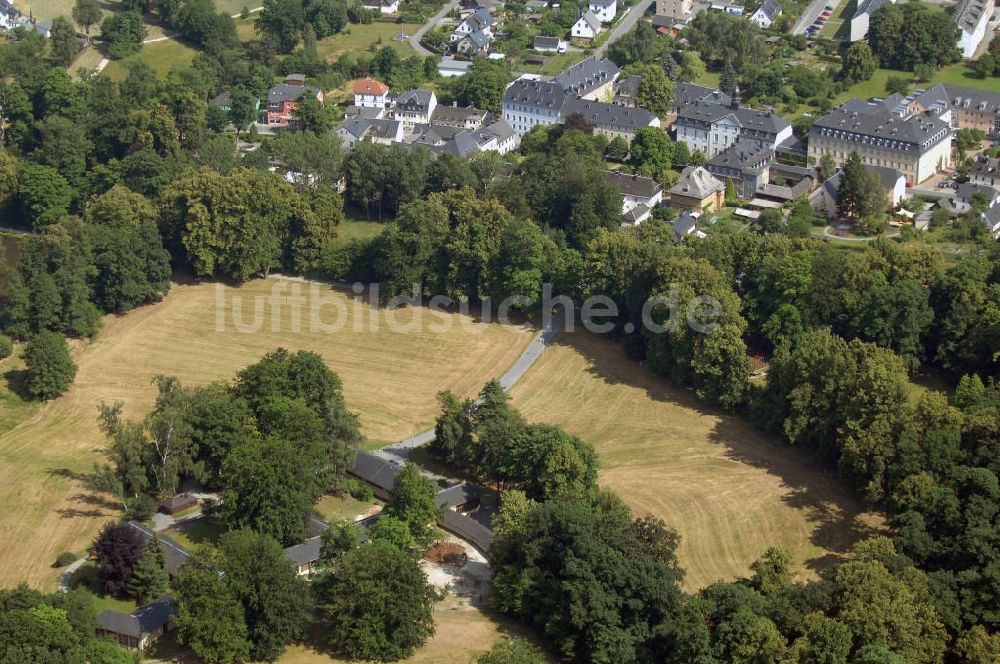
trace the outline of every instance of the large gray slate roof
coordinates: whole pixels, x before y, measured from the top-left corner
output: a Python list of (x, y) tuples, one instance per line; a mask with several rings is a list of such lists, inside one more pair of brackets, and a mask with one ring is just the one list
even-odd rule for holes
[(297, 100), (308, 91), (311, 96), (316, 96), (317, 88), (306, 85), (290, 85), (286, 83), (282, 83), (272, 87), (268, 93), (268, 99), (269, 103), (274, 103)]
[(759, 110), (746, 107), (735, 109), (728, 105), (706, 101), (699, 101), (680, 106), (678, 112), (678, 123), (682, 124), (705, 123), (715, 123), (727, 117), (741, 127), (776, 134), (788, 127), (790, 123), (780, 116), (769, 110)]
[(634, 197), (649, 198), (653, 196), (662, 189), (661, 185), (652, 178), (637, 175), (605, 170), (603, 173), (605, 181), (613, 187), (621, 195)]
[(748, 169), (756, 169), (759, 163), (769, 158), (772, 154), (772, 147), (763, 141), (752, 139), (744, 139), (738, 141), (727, 149), (711, 158), (707, 164), (712, 167), (743, 170)]
[(684, 170), (677, 182), (669, 191), (674, 194), (702, 199), (723, 188), (725, 185), (703, 167), (688, 166)]
[(130, 614), (125, 614), (111, 610), (106, 610), (97, 616), (98, 628), (117, 634), (139, 639), (166, 624), (170, 618), (171, 608), (169, 597), (163, 597), (138, 608)]
[(657, 118), (644, 108), (634, 108), (594, 101), (579, 99), (567, 99), (564, 103), (562, 109), (562, 117), (565, 118), (571, 114), (578, 113), (589, 123), (600, 126), (609, 126), (631, 131), (648, 126)]
[(970, 33), (974, 32), (984, 13), (993, 11), (994, 5), (993, 0), (960, 0), (956, 6), (953, 15), (953, 19), (959, 27), (965, 31)]
[(429, 108), (433, 94), (431, 90), (416, 89), (405, 91), (395, 99), (395, 106), (405, 111), (424, 112)]
[(837, 130), (860, 135), (919, 145), (925, 141), (934, 137), (943, 129), (948, 129), (948, 124), (931, 114), (918, 114), (905, 119), (887, 110), (871, 106), (857, 100), (853, 100), (835, 109), (815, 122), (812, 131), (824, 129)]
[(858, 3), (856, 10), (851, 18), (855, 18), (865, 14), (872, 14), (888, 2), (893, 0), (863, 0)]
[[(565, 93), (576, 96), (583, 96), (613, 80), (619, 74), (619, 69), (615, 63), (607, 59), (600, 60), (590, 57), (572, 66), (555, 77), (554, 81)], [(597, 26), (601, 26), (599, 20)]]

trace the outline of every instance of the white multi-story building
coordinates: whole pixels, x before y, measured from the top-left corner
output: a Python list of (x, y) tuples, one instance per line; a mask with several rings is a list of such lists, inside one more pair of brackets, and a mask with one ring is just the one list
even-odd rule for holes
[(858, 5), (850, 21), (850, 31), (849, 38), (851, 42), (856, 42), (866, 38), (870, 22), (870, 16), (876, 11), (887, 3), (893, 3), (897, 0), (862, 0)]
[(958, 46), (963, 58), (973, 58), (986, 33), (986, 29), (995, 8), (995, 0), (960, 0), (953, 13), (953, 19), (961, 30)]
[(617, 13), (617, 0), (589, 0), (588, 5), (589, 10), (603, 22), (608, 23), (612, 22), (615, 18)]
[(871, 104), (855, 99), (845, 103), (817, 121), (811, 128), (808, 149), (808, 164), (818, 165), (825, 154), (829, 155), (837, 165), (841, 164), (853, 153), (857, 153), (864, 164), (893, 168), (903, 173), (910, 185), (924, 181), (938, 171), (950, 167), (952, 130), (948, 123), (931, 112), (901, 116), (881, 104)]
[(397, 97), (394, 101), (392, 109), (392, 118), (402, 122), (405, 131), (410, 131), (415, 124), (428, 124), (437, 105), (437, 99), (434, 91), (417, 89), (405, 92)]
[(388, 100), (389, 87), (383, 83), (370, 77), (354, 80), (353, 85), (354, 105), (363, 108), (384, 108)]
[(686, 144), (691, 152), (699, 151), (709, 159), (743, 139), (752, 139), (766, 142), (774, 151), (783, 143), (793, 138), (791, 124), (770, 110), (758, 110), (740, 106), (738, 93), (728, 104), (708, 100), (680, 105), (677, 110), (677, 118), (675, 122), (676, 140)]
[(655, 15), (669, 17), (673, 22), (686, 24), (694, 17), (694, 4), (693, 0), (656, 0), (655, 7)]

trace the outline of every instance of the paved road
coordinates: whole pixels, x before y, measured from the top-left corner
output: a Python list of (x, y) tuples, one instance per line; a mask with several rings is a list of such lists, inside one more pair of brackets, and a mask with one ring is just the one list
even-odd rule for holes
[(841, 1), (847, 0), (813, 0), (803, 12), (798, 23), (793, 27), (792, 34), (804, 34), (805, 30), (814, 22), (827, 4), (831, 5), (835, 10)]
[(435, 26), (450, 12), (458, 6), (460, 0), (453, 0), (447, 4), (436, 14), (432, 17), (412, 35), (409, 38), (409, 44), (416, 52), (423, 56), (439, 55), (422, 46), (419, 42), (422, 38), (429, 30)]
[[(554, 315), (544, 329), (538, 332), (514, 363), (500, 378), (500, 384), (508, 391), (527, 371), (543, 353), (546, 346), (550, 345), (563, 329), (564, 325), (564, 311), (560, 308), (558, 314)], [(404, 440), (379, 449), (374, 452), (380, 456), (401, 463), (407, 460), (412, 450), (428, 443), (434, 438), (434, 429), (432, 428)]]
[(632, 29), (640, 18), (642, 17), (653, 2), (653, 0), (641, 0), (628, 10), (628, 15), (623, 19), (614, 27), (610, 36), (603, 44), (594, 51), (595, 58), (599, 60), (605, 56), (609, 47)]

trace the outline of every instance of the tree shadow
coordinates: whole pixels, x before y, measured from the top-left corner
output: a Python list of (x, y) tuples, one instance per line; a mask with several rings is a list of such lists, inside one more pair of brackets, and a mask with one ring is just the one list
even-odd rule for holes
[(579, 330), (559, 336), (556, 343), (571, 348), (586, 359), (588, 372), (609, 385), (624, 385), (643, 390), (651, 400), (692, 410), (692, 417), (712, 416), (716, 420), (707, 440), (723, 447), (724, 458), (755, 467), (777, 478), (783, 491), (781, 501), (801, 513), (812, 528), (808, 541), (814, 546), (824, 549), (825, 553), (806, 560), (803, 566), (815, 573), (823, 572), (845, 557), (858, 540), (885, 532), (880, 515), (871, 511), (819, 460), (777, 438), (763, 433), (741, 415), (730, 413), (701, 402), (689, 389), (675, 385), (649, 371), (643, 364), (627, 358), (620, 345), (612, 339)]
[(10, 369), (3, 373), (3, 378), (9, 391), (24, 401), (34, 401), (34, 396), (27, 390), (28, 372), (26, 369)]
[(64, 519), (83, 518), (105, 518), (109, 515), (101, 510), (92, 509), (90, 510), (83, 510), (75, 508), (60, 508), (55, 511)]

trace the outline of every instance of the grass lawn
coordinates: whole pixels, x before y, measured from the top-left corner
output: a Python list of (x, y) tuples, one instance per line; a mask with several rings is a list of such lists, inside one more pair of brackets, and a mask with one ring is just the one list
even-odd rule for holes
[(386, 222), (369, 221), (348, 216), (338, 227), (337, 236), (337, 241), (346, 242), (354, 239), (365, 240), (372, 239), (380, 235), (386, 226)]
[(87, 563), (75, 572), (71, 582), (71, 587), (90, 597), (98, 614), (105, 610), (111, 610), (129, 614), (137, 608), (135, 601), (119, 599), (104, 593), (97, 580), (97, 566), (93, 563)]
[(835, 8), (833, 14), (820, 31), (820, 36), (826, 38), (847, 40), (849, 37), (850, 25), (850, 21), (857, 8), (857, 0), (842, 0), (839, 5)]
[(584, 53), (573, 51), (559, 54), (545, 54), (545, 64), (541, 66), (524, 64), (523, 60), (518, 60), (511, 68), (517, 71), (521, 72), (546, 75), (556, 75), (580, 61), (584, 58)]
[(557, 424), (594, 445), (600, 460), (600, 484), (621, 494), (637, 515), (651, 513), (662, 518), (681, 535), (679, 558), (687, 573), (684, 586), (692, 591), (720, 579), (730, 580), (749, 573), (749, 565), (773, 545), (788, 551), (801, 578), (811, 577), (843, 556), (857, 539), (873, 532), (880, 522), (876, 516), (868, 514), (831, 475), (824, 474), (795, 449), (768, 438), (743, 419), (703, 406), (689, 391), (672, 386), (628, 358), (615, 342), (582, 332), (563, 335), (512, 390), (513, 402), (529, 421)]
[(221, 536), (227, 529), (224, 523), (219, 519), (206, 517), (189, 521), (177, 527), (164, 532), (165, 535), (189, 551), (201, 544), (216, 544)]
[(91, 70), (95, 70), (104, 56), (95, 47), (85, 47), (67, 69), (75, 76), (78, 69), (83, 68)]
[(705, 71), (695, 82), (696, 84), (713, 88), (714, 89), (718, 89), (722, 72), (715, 72)]
[(315, 509), (324, 520), (332, 522), (344, 519), (355, 520), (369, 516), (377, 511), (383, 504), (378, 498), (368, 502), (364, 502), (345, 494), (341, 496), (326, 495), (315, 505)]
[[(980, 79), (973, 76), (971, 70), (962, 63), (957, 63), (937, 70), (932, 80), (927, 82), (911, 85), (911, 90), (918, 88), (929, 88), (937, 84), (944, 83), (990, 90), (995, 90), (997, 85), (993, 79)], [(892, 76), (912, 77), (911, 73), (885, 69), (877, 69), (871, 79), (855, 84), (836, 97), (834, 103), (839, 104), (855, 97), (866, 100), (876, 97), (887, 97), (885, 87), (887, 79)]]
[(405, 58), (416, 54), (406, 40), (400, 41), (393, 38), (400, 33), (412, 35), (421, 25), (405, 23), (401, 24), (377, 21), (370, 24), (350, 24), (342, 33), (317, 41), (317, 54), (328, 61), (332, 61), (345, 52), (352, 51), (371, 51), (373, 46), (377, 49), (383, 46), (390, 46), (399, 52), (400, 56)]
[[(106, 519), (118, 516), (117, 505), (87, 492), (80, 481), (99, 458), (104, 441), (97, 427), (97, 405), (123, 400), (125, 417), (139, 418), (150, 410), (156, 393), (151, 381), (156, 374), (174, 375), (190, 386), (231, 379), (236, 372), (277, 347), (316, 350), (340, 376), (348, 406), (359, 414), (362, 431), (372, 441), (402, 440), (431, 426), (438, 410), (434, 394), (448, 388), (464, 397), (474, 395), (487, 380), (505, 372), (534, 334), (531, 328), (480, 323), (471, 317), (425, 309), (381, 311), (324, 286), (300, 291), (309, 299), (297, 320), (288, 306), (267, 306), (271, 292), (284, 296), (295, 293), (290, 282), (269, 278), (230, 288), (210, 283), (177, 283), (163, 301), (120, 316), (107, 316), (94, 342), (72, 342), (72, 355), (79, 368), (74, 385), (64, 396), (48, 402), (0, 438), (0, 588), (23, 582), (52, 589), (56, 576), (50, 566), (58, 552), (84, 550)], [(242, 320), (253, 321), (255, 308), (261, 323), (258, 332), (236, 330), (233, 317), (237, 301), (242, 302)], [(343, 325), (337, 331), (310, 330), (314, 314), (330, 329), (338, 319)]]
[(168, 39), (163, 41), (144, 44), (141, 50), (136, 54), (120, 60), (112, 60), (103, 72), (115, 80), (123, 80), (127, 74), (126, 64), (130, 62), (141, 61), (151, 67), (158, 76), (164, 76), (174, 65), (189, 65), (197, 54), (197, 50), (175, 39)]
[(21, 382), (23, 378), (24, 364), (20, 356), (24, 345), (17, 345), (12, 356), (0, 361), (0, 417), (0, 434), (5, 433), (21, 423), (35, 416), (41, 408), (41, 403), (24, 397)]

